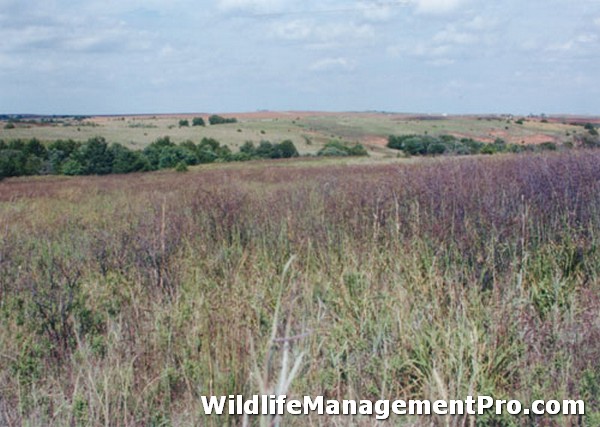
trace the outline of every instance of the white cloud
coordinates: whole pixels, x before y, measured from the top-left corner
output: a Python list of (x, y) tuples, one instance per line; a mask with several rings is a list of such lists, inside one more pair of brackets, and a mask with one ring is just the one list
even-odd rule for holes
[(487, 31), (496, 29), (500, 23), (500, 19), (496, 18), (485, 17), (480, 15), (477, 15), (469, 21), (465, 23), (465, 28), (474, 31)]
[(462, 32), (457, 30), (453, 27), (449, 27), (444, 30), (437, 33), (433, 38), (433, 42), (440, 44), (454, 44), (459, 45), (470, 44), (474, 43), (477, 39), (474, 35), (466, 32)]
[(431, 61), (429, 61), (430, 64), (437, 67), (443, 67), (452, 65), (456, 63), (456, 61), (452, 59), (442, 58), (440, 59), (435, 59)]
[(441, 14), (451, 12), (457, 9), (461, 6), (466, 3), (467, 0), (414, 0), (418, 12), (422, 13), (433, 14)]
[(370, 24), (358, 24), (351, 22), (345, 23), (337, 22), (325, 23), (309, 20), (301, 20), (274, 23), (272, 30), (272, 35), (278, 38), (286, 40), (300, 41), (322, 45), (325, 44), (334, 45), (338, 43), (342, 43), (346, 44), (350, 41), (356, 42), (359, 41), (372, 40), (375, 36), (375, 30)]
[(284, 0), (218, 0), (217, 4), (219, 9), (225, 11), (231, 11), (238, 10), (258, 12), (271, 12), (279, 10), (285, 5), (286, 1)]
[(355, 63), (352, 61), (342, 57), (336, 58), (325, 58), (315, 62), (308, 68), (312, 71), (329, 71), (338, 69), (345, 70), (353, 70), (355, 67)]
[(395, 57), (407, 56), (416, 58), (429, 59), (433, 61), (439, 61), (445, 58), (452, 53), (452, 49), (450, 45), (445, 44), (437, 45), (424, 41), (417, 41), (412, 43), (403, 43), (388, 47), (387, 51), (390, 56)]
[(273, 35), (279, 38), (287, 40), (305, 40), (312, 36), (314, 24), (305, 20), (294, 20), (292, 21), (275, 23), (272, 30)]
[[(396, 2), (392, 5), (377, 1), (364, 1), (358, 4), (358, 9), (362, 11), (364, 19), (368, 21), (377, 22), (382, 22), (389, 21), (395, 14), (395, 10), (393, 6), (398, 7), (404, 2), (400, 1)], [(405, 3), (410, 4), (409, 0), (406, 0)]]
[(582, 34), (577, 37), (576, 40), (579, 43), (587, 44), (588, 43), (593, 43), (597, 41), (599, 37), (595, 34), (588, 33), (586, 34)]
[(596, 42), (598, 41), (598, 37), (596, 34), (587, 33), (578, 35), (571, 39), (564, 41), (548, 45), (545, 49), (546, 52), (555, 53), (578, 54), (591, 51), (596, 49)]

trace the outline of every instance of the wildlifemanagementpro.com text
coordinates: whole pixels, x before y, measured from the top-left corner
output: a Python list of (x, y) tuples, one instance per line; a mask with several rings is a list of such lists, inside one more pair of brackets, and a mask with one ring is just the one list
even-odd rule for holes
[(464, 400), (348, 400), (330, 400), (320, 396), (304, 396), (300, 399), (290, 399), (285, 395), (253, 395), (250, 399), (238, 394), (227, 396), (200, 396), (205, 415), (252, 415), (273, 416), (294, 415), (298, 416), (315, 414), (336, 416), (343, 415), (356, 415), (373, 416), (378, 420), (386, 420), (392, 416), (419, 415), (483, 415), (487, 413), (518, 415), (585, 415), (585, 403), (581, 400), (535, 400), (527, 407), (517, 400), (500, 400), (487, 396), (468, 397)]

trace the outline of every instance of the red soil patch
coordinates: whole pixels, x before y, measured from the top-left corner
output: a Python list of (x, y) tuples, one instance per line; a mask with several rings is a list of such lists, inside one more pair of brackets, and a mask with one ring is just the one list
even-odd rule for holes
[(489, 132), (488, 136), (478, 136), (470, 134), (452, 133), (452, 135), (460, 139), (463, 138), (472, 138), (479, 141), (487, 143), (492, 143), (498, 138), (499, 138), (510, 144), (518, 144), (535, 145), (547, 142), (555, 142), (553, 143), (561, 142), (555, 137), (542, 133), (527, 135), (512, 135), (508, 132), (500, 130), (495, 130)]

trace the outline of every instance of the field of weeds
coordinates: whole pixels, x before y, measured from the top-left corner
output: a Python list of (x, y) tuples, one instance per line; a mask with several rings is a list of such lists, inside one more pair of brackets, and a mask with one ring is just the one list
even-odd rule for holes
[[(527, 405), (534, 399), (585, 399), (585, 417), (508, 417), (391, 419), (379, 425), (466, 425), (495, 426), (600, 425), (600, 236), (600, 151), (581, 151), (560, 153), (436, 159), (380, 164), (274, 166), (270, 163), (202, 168), (184, 174), (166, 173), (100, 177), (8, 179), (0, 183), (0, 425), (129, 426), (244, 425), (241, 417), (204, 417), (200, 395), (287, 393), (291, 397), (323, 395), (334, 399), (459, 399), (483, 393), (499, 399), (518, 399)], [(373, 418), (329, 419), (313, 416), (282, 419), (280, 425), (373, 425)], [(274, 419), (252, 419), (250, 424), (275, 425)]]

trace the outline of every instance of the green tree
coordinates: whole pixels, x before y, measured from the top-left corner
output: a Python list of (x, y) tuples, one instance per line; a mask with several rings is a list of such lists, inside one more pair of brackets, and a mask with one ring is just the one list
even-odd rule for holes
[(208, 120), (211, 125), (225, 124), (232, 123), (237, 123), (237, 119), (235, 118), (225, 118), (221, 116), (217, 115), (211, 115)]
[(103, 137), (96, 137), (90, 139), (79, 148), (77, 161), (84, 167), (84, 174), (102, 175), (111, 173), (112, 167), (113, 157), (106, 141)]
[(253, 142), (251, 141), (246, 141), (240, 148), (240, 152), (248, 155), (252, 157), (256, 155), (255, 154), (256, 149)]
[(160, 138), (153, 142), (143, 150), (143, 153), (147, 159), (151, 170), (155, 170), (159, 168), (161, 152), (164, 148), (171, 147), (175, 147), (175, 145), (168, 136)]
[(62, 166), (62, 173), (65, 175), (73, 176), (77, 175), (81, 175), (85, 174), (85, 168), (79, 160), (73, 158), (69, 158)]
[(26, 159), (22, 151), (8, 148), (10, 149), (6, 149), (0, 150), (0, 177), (6, 177), (19, 176), (24, 174), (24, 168)]
[(38, 157), (42, 159), (46, 158), (47, 154), (47, 150), (45, 146), (37, 139), (33, 138), (26, 143), (24, 147), (24, 153), (28, 156), (34, 156)]
[(192, 121), (192, 126), (202, 126), (202, 127), (206, 126), (206, 124), (203, 118), (201, 117), (194, 117)]
[(368, 152), (362, 144), (356, 143), (355, 145), (351, 147), (347, 147), (348, 154), (352, 156), (368, 156)]
[(183, 119), (179, 120), (179, 127), (189, 127), (189, 121), (186, 119)]
[(146, 158), (140, 151), (131, 150), (118, 143), (112, 143), (109, 149), (113, 159), (111, 172), (119, 174), (135, 172), (148, 170), (150, 167)]
[(300, 156), (294, 144), (291, 140), (287, 139), (289, 140), (285, 140), (278, 144), (278, 147), (277, 147), (281, 154), (282, 159), (283, 158), (289, 158), (296, 157)]
[(263, 158), (273, 158), (274, 152), (274, 147), (272, 143), (268, 141), (263, 140), (259, 144), (255, 151), (255, 155), (258, 157)]
[(215, 152), (219, 149), (220, 145), (220, 144), (216, 139), (212, 138), (208, 138), (204, 137), (201, 141), (199, 145), (199, 148), (208, 148)]

